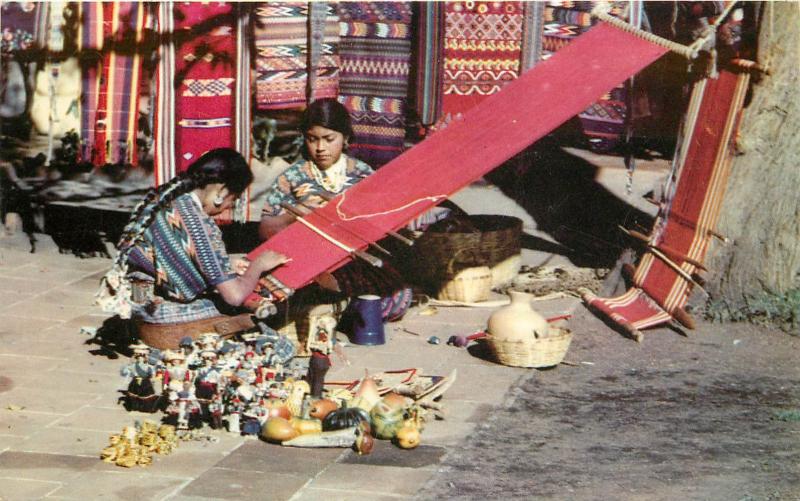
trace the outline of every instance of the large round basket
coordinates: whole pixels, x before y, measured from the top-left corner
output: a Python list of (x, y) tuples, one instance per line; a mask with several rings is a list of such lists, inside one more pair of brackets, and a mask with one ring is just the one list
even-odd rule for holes
[(443, 282), (453, 278), (458, 272), (466, 268), (488, 266), (492, 271), (494, 287), (514, 277), (519, 267), (519, 256), (521, 249), (522, 220), (516, 217), (500, 215), (468, 215), (467, 219), (469, 230), (459, 231), (444, 231), (446, 220), (431, 227), (416, 241), (413, 265), (415, 274), (424, 282), (438, 286)]
[(504, 365), (516, 367), (541, 368), (556, 366), (562, 362), (572, 340), (572, 333), (567, 329), (559, 328), (550, 326), (550, 334), (546, 337), (536, 338), (532, 337), (528, 340), (522, 341), (507, 341), (488, 335), (486, 339), (497, 361)]

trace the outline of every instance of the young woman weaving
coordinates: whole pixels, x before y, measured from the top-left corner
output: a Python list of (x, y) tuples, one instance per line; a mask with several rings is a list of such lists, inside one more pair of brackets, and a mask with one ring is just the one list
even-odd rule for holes
[[(304, 138), (303, 158), (292, 165), (276, 179), (267, 194), (259, 228), (260, 237), (266, 240), (293, 222), (296, 217), (285, 209), (284, 205), (299, 206), (304, 210), (325, 206), (327, 198), (340, 194), (374, 172), (370, 166), (360, 160), (350, 157), (345, 153), (348, 141), (353, 135), (350, 115), (346, 108), (334, 99), (321, 99), (314, 102), (306, 109), (299, 126)], [(385, 263), (381, 269), (357, 260), (330, 274), (326, 273), (317, 278), (317, 282), (326, 289), (341, 292), (344, 296), (352, 297), (364, 294), (374, 294), (384, 297), (384, 316), (391, 320), (401, 317), (410, 303), (411, 293), (398, 272)]]
[(109, 288), (124, 291), (126, 279), (131, 284), (130, 298), (118, 297), (122, 317), (130, 316), (146, 325), (182, 324), (221, 317), (220, 307), (239, 306), (254, 288), (260, 275), (286, 262), (287, 257), (273, 252), (264, 252), (240, 274), (234, 272), (222, 241), (221, 234), (212, 217), (228, 209), (252, 181), (253, 177), (244, 158), (234, 150), (222, 148), (207, 152), (184, 172), (158, 188), (151, 191), (135, 209), (117, 247), (119, 251), (112, 270), (106, 277), (105, 291), (101, 288), (100, 299)]

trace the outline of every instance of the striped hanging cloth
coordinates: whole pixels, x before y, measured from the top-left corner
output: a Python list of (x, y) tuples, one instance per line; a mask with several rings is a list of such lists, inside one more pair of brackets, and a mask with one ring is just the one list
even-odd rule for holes
[(82, 75), (81, 118), (81, 158), (98, 166), (106, 164), (135, 164), (137, 160), (136, 136), (138, 128), (139, 98), (141, 87), (142, 57), (142, 45), (148, 10), (144, 2), (86, 2), (79, 4), (81, 23), (79, 27), (78, 42), (79, 49), (85, 54)]
[(411, 4), (406, 2), (344, 2), (339, 4), (340, 27), (341, 41), (340, 45), (341, 69), (339, 101), (343, 103), (350, 112), (353, 120), (354, 137), (350, 143), (350, 153), (377, 168), (391, 160), (404, 150), (406, 102), (408, 92), (411, 40)]

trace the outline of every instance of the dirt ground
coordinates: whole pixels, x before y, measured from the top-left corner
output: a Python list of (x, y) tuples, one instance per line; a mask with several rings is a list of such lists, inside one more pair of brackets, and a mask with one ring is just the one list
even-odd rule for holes
[(617, 334), (580, 307), (570, 326), (576, 336), (563, 364), (550, 370), (534, 370), (507, 394), (504, 406), (495, 410), (463, 444), (449, 452), (437, 474), (417, 496), (421, 499), (498, 499), (753, 500), (800, 500), (800, 369), (798, 365), (800, 337), (746, 324), (701, 324), (697, 330), (685, 333), (667, 328), (645, 331), (645, 341), (640, 345)]

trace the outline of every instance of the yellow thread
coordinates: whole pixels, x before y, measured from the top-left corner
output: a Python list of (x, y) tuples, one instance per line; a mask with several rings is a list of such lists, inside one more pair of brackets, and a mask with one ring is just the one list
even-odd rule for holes
[(346, 192), (343, 192), (340, 200), (336, 204), (336, 211), (339, 218), (343, 221), (351, 221), (375, 217), (402, 211), (418, 203), (426, 202), (427, 201), (435, 203), (447, 198), (447, 195), (435, 195), (414, 200), (400, 207), (399, 207), (385, 211), (367, 214), (363, 214), (352, 216), (347, 216), (340, 207), (345, 201)]

